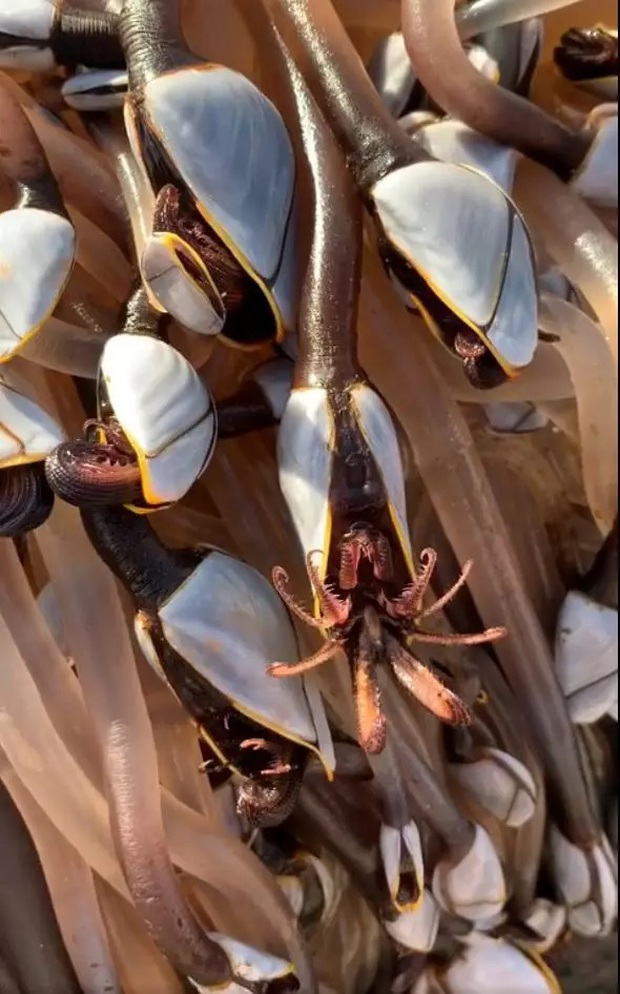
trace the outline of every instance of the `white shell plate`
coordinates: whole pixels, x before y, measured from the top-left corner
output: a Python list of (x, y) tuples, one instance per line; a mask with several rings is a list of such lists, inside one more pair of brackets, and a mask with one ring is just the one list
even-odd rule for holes
[(256, 949), (222, 934), (212, 932), (207, 934), (208, 938), (222, 947), (230, 960), (233, 976), (246, 983), (242, 986), (233, 981), (223, 986), (219, 985), (215, 988), (205, 988), (198, 985), (198, 990), (205, 991), (216, 990), (221, 994), (247, 994), (247, 982), (257, 983), (264, 981), (273, 981), (286, 976), (294, 971), (292, 964), (280, 958)]
[(456, 865), (442, 861), (437, 864), (433, 873), (432, 888), (435, 897), (441, 907), (473, 922), (481, 922), (497, 914), (501, 911), (506, 900), (506, 890), (503, 872), (499, 857), (490, 836), (481, 825), (474, 823), (475, 835), (471, 848)]
[(534, 814), (536, 798), (536, 787), (530, 772), (519, 760), (503, 751), (489, 747), (484, 749), (480, 757), (473, 762), (450, 764), (450, 772), (476, 799), (487, 811), (510, 827), (517, 827), (525, 823)]
[(156, 233), (151, 235), (146, 239), (140, 262), (141, 274), (149, 289), (161, 307), (187, 328), (197, 334), (216, 335), (222, 330), (225, 319), (223, 314), (218, 314), (210, 300), (186, 273), (177, 256), (160, 236)]
[(276, 278), (271, 287), (271, 292), (278, 308), (284, 329), (289, 330), (296, 327), (298, 318), (299, 288), (299, 257), (297, 245), (298, 227), (298, 209), (294, 198), (290, 217), (288, 222), (280, 264)]
[(514, 209), (498, 187), (476, 171), (449, 163), (431, 161), (416, 163), (396, 170), (381, 179), (371, 190), (385, 233), (404, 256), (418, 268), (445, 300), (478, 327), (486, 326), (494, 314), (501, 288), (503, 261), (508, 246), (510, 214)]
[(299, 657), (294, 631), (284, 605), (267, 580), (249, 566), (223, 553), (211, 552), (159, 612), (164, 634), (172, 647), (215, 687), (260, 720), (264, 718), (270, 726), (310, 743), (316, 743), (317, 735), (301, 678), (272, 679), (265, 672), (270, 663), (296, 661)]
[(539, 17), (533, 17), (520, 23), (520, 53), (519, 78), (515, 82), (515, 86), (520, 83), (533, 57), (537, 47), (541, 52), (544, 39), (544, 25), (543, 20)]
[(293, 520), (304, 554), (316, 550), (324, 550), (327, 536), (328, 516), (328, 502), (332, 463), (331, 450), (334, 434), (333, 422), (328, 404), (327, 392), (322, 387), (313, 387), (292, 390), (280, 424), (277, 448), (280, 486)]
[(559, 989), (557, 984), (544, 966), (539, 966), (528, 956), (511, 943), (479, 934), (474, 934), (463, 953), (453, 959), (447, 971), (445, 979), (449, 990), (455, 994), (467, 994), (474, 991), (478, 994), (497, 994), (501, 991), (514, 991), (520, 994), (558, 994)]
[(538, 341), (538, 297), (535, 268), (530, 240), (520, 215), (515, 212), (512, 237), (509, 249), (508, 261), (497, 309), (492, 322), (486, 333), (486, 337), (496, 351), (515, 369), (522, 368), (532, 361)]
[(2, 6), (0, 10), (0, 33), (4, 33), (27, 39), (45, 40), (49, 38), (52, 25), (55, 4), (50, 0), (2, 0)]
[(614, 208), (618, 208), (618, 118), (617, 114), (602, 119), (590, 150), (584, 162), (571, 181), (572, 188), (586, 200), (598, 206)]
[(395, 511), (398, 522), (401, 542), (404, 543), (404, 551), (410, 562), (412, 557), (407, 519), (404, 476), (400, 450), (393, 422), (390, 413), (377, 393), (367, 385), (361, 384), (351, 388), (351, 401), (356, 414), (356, 420), (375, 459), (383, 481), (390, 504)]
[(55, 69), (55, 61), (51, 48), (41, 48), (25, 45), (0, 48), (0, 69), (19, 70), (38, 72), (46, 72)]
[(385, 823), (381, 824), (379, 846), (385, 875), (392, 900), (395, 906), (401, 910), (396, 900), (400, 885), (402, 859), (411, 861), (418, 889), (423, 893), (424, 873), (424, 863), (419, 830), (412, 819), (400, 828)]
[(288, 358), (281, 357), (269, 360), (257, 367), (253, 372), (251, 377), (260, 388), (272, 411), (274, 418), (279, 421), (281, 419), (290, 395), (294, 370), (294, 366)]
[(176, 350), (165, 342), (146, 336), (119, 333), (106, 343), (101, 360), (101, 371), (115, 415), (141, 459), (145, 496), (150, 503), (167, 503), (180, 499), (197, 479), (210, 458), (216, 439), (216, 418), (215, 409), (207, 389), (189, 362)]
[(7, 360), (19, 349), (24, 340), (50, 316), (60, 297), (70, 274), (75, 256), (76, 241), (73, 227), (67, 219), (48, 211), (31, 208), (8, 210), (0, 215), (0, 362)]
[[(123, 105), (128, 86), (128, 78), (127, 73), (116, 70), (91, 70), (71, 76), (61, 87), (61, 92), (63, 99), (68, 106), (80, 111), (94, 111), (121, 108)], [(103, 89), (107, 92), (95, 92)]]
[(395, 920), (384, 920), (384, 926), (389, 935), (397, 942), (411, 950), (419, 952), (430, 952), (434, 946), (438, 931), (440, 919), (439, 909), (432, 894), (428, 889), (424, 889), (422, 899), (417, 908), (411, 911), (405, 911), (398, 915)]
[[(417, 266), (446, 303), (484, 333), (496, 352), (513, 367), (519, 368), (531, 361), (538, 341), (538, 308), (535, 267), (531, 244), (520, 214), (495, 182), (472, 168), (451, 163), (423, 162), (397, 170), (377, 183), (373, 192), (385, 230), (399, 250)], [(436, 126), (431, 124), (423, 133)]]
[(380, 42), (374, 52), (368, 65), (368, 74), (374, 85), (389, 111), (396, 117), (400, 115), (411, 95), (416, 79), (405, 45), (403, 34), (396, 31)]
[(445, 119), (421, 128), (416, 134), (416, 140), (434, 157), (445, 162), (467, 165), (484, 173), (508, 194), (512, 193), (516, 167), (520, 154), (512, 149), (480, 134), (458, 120)]
[(270, 281), (277, 272), (294, 189), (294, 154), (289, 137), (280, 115), (268, 99), (242, 75), (219, 66), (202, 69), (188, 68), (161, 76), (149, 82), (145, 89), (145, 109), (167, 151), (195, 197), (224, 232), (232, 245), (237, 246), (257, 274)]
[(51, 450), (63, 441), (64, 436), (62, 431), (55, 421), (34, 402), (0, 379), (0, 468), (13, 465), (43, 460)]
[(618, 612), (600, 604), (578, 591), (569, 591), (560, 609), (557, 623), (555, 645), (555, 663), (557, 676), (568, 705), (572, 720), (577, 723), (588, 723), (598, 720), (618, 698)]
[[(292, 390), (281, 421), (278, 439), (279, 482), (305, 554), (316, 550), (327, 551), (329, 510), (328, 504), (332, 467), (332, 449), (335, 437), (334, 421), (327, 392), (322, 386)], [(396, 514), (406, 555), (411, 559), (410, 542), (407, 523), (403, 473), (399, 446), (390, 414), (380, 398), (370, 387), (360, 384), (350, 389), (351, 404), (356, 421), (375, 458), (391, 504)]]
[(577, 934), (591, 936), (607, 934), (617, 916), (618, 903), (617, 858), (612, 852), (605, 836), (601, 836), (600, 844), (595, 846), (587, 853), (571, 842), (552, 823), (549, 833), (550, 852), (553, 869), (554, 882), (569, 910), (569, 924)]

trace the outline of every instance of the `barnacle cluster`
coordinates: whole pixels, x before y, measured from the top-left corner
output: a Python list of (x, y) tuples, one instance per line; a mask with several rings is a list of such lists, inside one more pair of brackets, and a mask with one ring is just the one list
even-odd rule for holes
[(4, 994), (292, 994), (555, 994), (554, 948), (582, 935), (595, 944), (617, 929), (617, 387), (617, 34), (611, 3), (548, 0), (0, 0), (0, 991)]

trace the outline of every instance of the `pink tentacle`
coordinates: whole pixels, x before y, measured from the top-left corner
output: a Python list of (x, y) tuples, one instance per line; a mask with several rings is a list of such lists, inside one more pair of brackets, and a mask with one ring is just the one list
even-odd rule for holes
[(454, 725), (470, 725), (473, 719), (471, 713), (463, 701), (454, 693), (427, 667), (415, 657), (406, 652), (398, 643), (393, 640), (390, 644), (391, 653), (391, 663), (394, 674), (401, 685), (427, 709), (443, 722)]
[(463, 567), (461, 574), (457, 580), (448, 591), (447, 591), (428, 608), (422, 611), (418, 616), (419, 620), (431, 616), (439, 611), (456, 596), (457, 592), (466, 584), (469, 575), (473, 566), (473, 560), (467, 560)]
[(281, 598), (286, 605), (293, 614), (310, 626), (317, 628), (323, 628), (322, 621), (314, 617), (310, 612), (297, 602), (295, 598), (286, 589), (286, 585), (289, 581), (289, 576), (283, 568), (278, 566), (273, 569), (272, 574), (272, 580), (274, 587)]
[(317, 667), (332, 658), (340, 647), (340, 643), (336, 641), (327, 641), (316, 653), (296, 663), (274, 663), (267, 667), (267, 673), (273, 677), (285, 677), (298, 675)]
[(409, 639), (423, 643), (429, 644), (448, 645), (476, 645), (486, 643), (497, 640), (506, 636), (507, 630), (502, 627), (488, 629), (480, 633), (451, 633), (447, 634), (423, 632), (416, 630), (409, 634)]

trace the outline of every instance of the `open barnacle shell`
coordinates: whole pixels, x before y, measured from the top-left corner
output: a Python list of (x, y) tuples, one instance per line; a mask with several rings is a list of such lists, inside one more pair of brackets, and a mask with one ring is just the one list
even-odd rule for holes
[(439, 928), (440, 918), (440, 910), (430, 890), (423, 888), (420, 900), (415, 908), (403, 911), (394, 918), (383, 918), (383, 924), (390, 937), (401, 946), (409, 950), (422, 953), (430, 952), (434, 947)]
[(208, 390), (189, 362), (169, 344), (148, 335), (120, 333), (106, 343), (100, 362), (100, 415), (113, 415), (134, 451), (140, 470), (143, 495), (147, 508), (153, 509), (171, 504), (180, 499), (198, 478), (209, 462), (216, 439), (216, 412)]
[(61, 87), (61, 94), (65, 103), (73, 109), (82, 112), (95, 112), (119, 109), (123, 106), (128, 86), (127, 72), (110, 69), (104, 69), (92, 70), (88, 69), (77, 73), (66, 80)]
[(219, 933), (207, 933), (209, 938), (223, 948), (231, 964), (231, 980), (223, 985), (207, 986), (191, 981), (193, 987), (201, 994), (247, 994), (253, 990), (266, 994), (291, 994), (299, 989), (299, 983), (296, 978), (293, 964), (283, 959), (258, 950)]
[(339, 896), (339, 888), (335, 880), (331, 867), (331, 860), (316, 856), (308, 852), (302, 851), (296, 853), (292, 861), (276, 878), (279, 886), (285, 895), (301, 928), (308, 924), (314, 932), (323, 922), (329, 920)]
[(224, 303), (207, 267), (201, 257), (189, 243), (172, 232), (154, 231), (146, 238), (140, 260), (140, 270), (154, 307), (171, 314), (188, 329), (198, 334), (218, 335), (225, 325), (226, 313)]
[(0, 213), (0, 364), (13, 358), (42, 327), (55, 309), (68, 282), (76, 255), (76, 238), (73, 226), (67, 218), (50, 210), (24, 206)]
[[(397, 826), (384, 821), (381, 826), (379, 844), (384, 871), (393, 908), (400, 914), (414, 911), (419, 908), (424, 894), (424, 865), (420, 834), (414, 821), (410, 820), (405, 824)], [(414, 887), (407, 886), (407, 896), (403, 898), (401, 894), (404, 870), (407, 876), (412, 875), (414, 880)]]
[[(319, 386), (293, 390), (283, 413), (278, 438), (278, 460), (280, 485), (291, 513), (303, 549), (306, 554), (318, 549), (324, 553), (319, 572), (324, 579), (333, 530), (332, 519), (334, 511), (330, 495), (337, 445), (335, 416), (328, 389)], [(356, 383), (348, 391), (349, 410), (376, 463), (387, 496), (390, 519), (412, 577), (414, 570), (407, 520), (402, 462), (398, 440), (390, 414), (378, 394), (368, 384)]]
[(520, 761), (503, 751), (492, 747), (478, 749), (472, 761), (451, 764), (449, 768), (451, 774), (465, 790), (472, 794), (478, 803), (496, 818), (509, 827), (515, 828), (521, 826), (533, 815), (536, 804), (536, 786), (530, 773)]
[(537, 954), (514, 943), (501, 939), (495, 939), (480, 933), (473, 932), (461, 939), (463, 947), (446, 966), (429, 967), (415, 985), (411, 994), (487, 994), (495, 994), (503, 989), (526, 994), (561, 994), (557, 979), (550, 969)]
[[(285, 608), (267, 580), (251, 567), (215, 549), (208, 554), (185, 581), (159, 608), (158, 615), (164, 637), (173, 649), (214, 687), (234, 703), (235, 709), (257, 723), (308, 749), (317, 755), (331, 780), (335, 767), (334, 750), (321, 698), (310, 680), (268, 680), (265, 675), (266, 666), (275, 658), (298, 659), (298, 650), (295, 635)], [(158, 672), (164, 676), (140, 613), (136, 621), (136, 634), (145, 655)], [(210, 748), (228, 765), (228, 760), (217, 743), (209, 739)]]
[(501, 912), (507, 897), (504, 876), (499, 856), (488, 833), (478, 824), (474, 824), (474, 835), (472, 844), (465, 855), (457, 863), (451, 863), (446, 860), (438, 862), (433, 873), (432, 886), (433, 893), (440, 906), (445, 910), (474, 923), (486, 921)]
[(555, 661), (557, 677), (564, 693), (572, 720), (578, 724), (587, 724), (596, 721), (617, 704), (618, 696), (618, 615), (617, 611), (598, 603), (580, 591), (569, 591), (563, 602), (558, 616), (555, 645)]
[(567, 926), (567, 912), (566, 908), (545, 898), (536, 897), (522, 917), (522, 921), (529, 931), (529, 937), (520, 939), (525, 946), (541, 954), (546, 952), (554, 946)]
[(62, 431), (55, 421), (32, 400), (15, 387), (7, 377), (0, 377), (0, 536), (13, 536), (36, 527), (44, 522), (52, 509), (53, 497), (46, 482), (43, 467), (45, 458), (63, 439)]
[(189, 191), (200, 215), (230, 251), (245, 272), (259, 285), (272, 311), (277, 341), (294, 322), (293, 238), (289, 235), (294, 223), (295, 166), (292, 145), (281, 116), (271, 102), (245, 77), (221, 66), (204, 64), (171, 71), (145, 82), (140, 111), (145, 121), (138, 128), (132, 107), (127, 103), (125, 114), (128, 135), (136, 158), (149, 161), (143, 139), (148, 127), (148, 141), (155, 142)]
[(0, 12), (0, 67), (9, 69), (17, 68), (40, 72), (44, 72), (54, 68), (55, 60), (49, 41), (54, 19), (55, 7), (53, 0), (4, 0)]
[(601, 836), (599, 843), (588, 850), (580, 848), (568, 840), (556, 826), (551, 824), (549, 836), (549, 849), (554, 881), (563, 901), (568, 909), (568, 923), (575, 933), (587, 936), (605, 935), (610, 932), (617, 918), (618, 898), (617, 860), (605, 836)]
[(536, 268), (532, 244), (520, 212), (499, 186), (478, 170), (450, 162), (420, 161), (395, 170), (378, 181), (370, 192), (379, 225), (386, 242), (385, 254), (388, 265), (425, 317), (441, 341), (445, 339), (436, 310), (437, 302), (445, 307), (479, 338), (506, 376), (514, 376), (533, 359), (538, 336)]

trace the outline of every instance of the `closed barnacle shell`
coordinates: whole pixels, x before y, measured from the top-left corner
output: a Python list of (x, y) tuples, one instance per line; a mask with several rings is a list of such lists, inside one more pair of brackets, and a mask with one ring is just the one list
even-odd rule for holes
[(549, 424), (548, 416), (540, 408), (529, 402), (496, 402), (483, 405), (491, 430), (499, 434), (519, 434), (542, 430)]
[[(535, 265), (530, 238), (520, 213), (498, 185), (477, 169), (447, 161), (419, 161), (395, 170), (378, 181), (372, 189), (371, 194), (384, 235), (393, 247), (390, 252), (391, 268), (399, 269), (399, 257), (409, 267), (421, 274), (439, 300), (460, 318), (487, 349), (505, 375), (515, 375), (532, 360), (537, 344), (538, 332)], [(467, 245), (484, 243), (490, 252), (471, 255), (468, 269), (461, 266)], [(412, 297), (431, 322), (433, 308), (426, 290), (423, 302), (412, 290)], [(430, 212), (421, 205), (437, 202), (438, 209)], [(443, 127), (441, 123), (420, 129), (422, 138), (428, 129)], [(490, 258), (502, 263), (501, 269), (487, 263)], [(443, 340), (439, 324), (435, 321), (436, 334)], [(406, 278), (397, 276), (407, 290)]]
[(433, 893), (440, 906), (446, 911), (473, 922), (483, 921), (500, 912), (506, 900), (506, 889), (501, 862), (490, 837), (483, 827), (475, 823), (472, 844), (458, 862), (452, 864), (442, 859), (435, 867), (432, 880)]
[(436, 967), (425, 980), (414, 988), (414, 994), (487, 994), (495, 994), (505, 988), (509, 979), (511, 994), (561, 994), (558, 982), (553, 973), (536, 954), (522, 950), (515, 944), (474, 932), (462, 939), (463, 949), (445, 966)]
[(499, 749), (489, 747), (477, 749), (470, 761), (451, 764), (449, 768), (452, 776), (491, 814), (509, 827), (515, 828), (525, 823), (534, 813), (536, 802), (536, 788), (533, 778), (525, 766), (514, 757)]
[(215, 406), (207, 388), (187, 359), (169, 344), (151, 335), (123, 332), (110, 339), (104, 348), (99, 367), (99, 418), (96, 422), (96, 438), (68, 443), (55, 450), (46, 460), (46, 473), (51, 486), (62, 499), (78, 506), (124, 504), (139, 513), (163, 508), (182, 498), (208, 466), (215, 444), (217, 418)]
[(560, 895), (568, 910), (568, 922), (573, 931), (586, 936), (604, 935), (609, 933), (617, 917), (617, 861), (605, 836), (601, 836), (599, 843), (591, 849), (581, 849), (567, 839), (555, 825), (551, 825), (549, 835), (550, 860), (554, 881)]
[(188, 361), (169, 344), (148, 336), (123, 333), (106, 342), (100, 365), (101, 375), (112, 410), (135, 452), (140, 467), (143, 493), (147, 506), (167, 505), (181, 498), (201, 474), (211, 458), (216, 438), (216, 412), (209, 392)]
[(174, 650), (223, 694), (235, 703), (237, 709), (259, 723), (315, 751), (331, 778), (335, 764), (332, 745), (320, 699), (311, 682), (269, 680), (265, 678), (266, 664), (279, 652), (284, 659), (296, 658), (298, 651), (294, 632), (285, 609), (272, 587), (256, 570), (228, 555), (213, 549), (159, 608), (158, 616), (165, 639)]
[(572, 720), (577, 723), (589, 723), (597, 720), (617, 704), (618, 694), (618, 612), (599, 603), (580, 591), (569, 591), (561, 605), (556, 628), (555, 655), (556, 673), (564, 694)]

